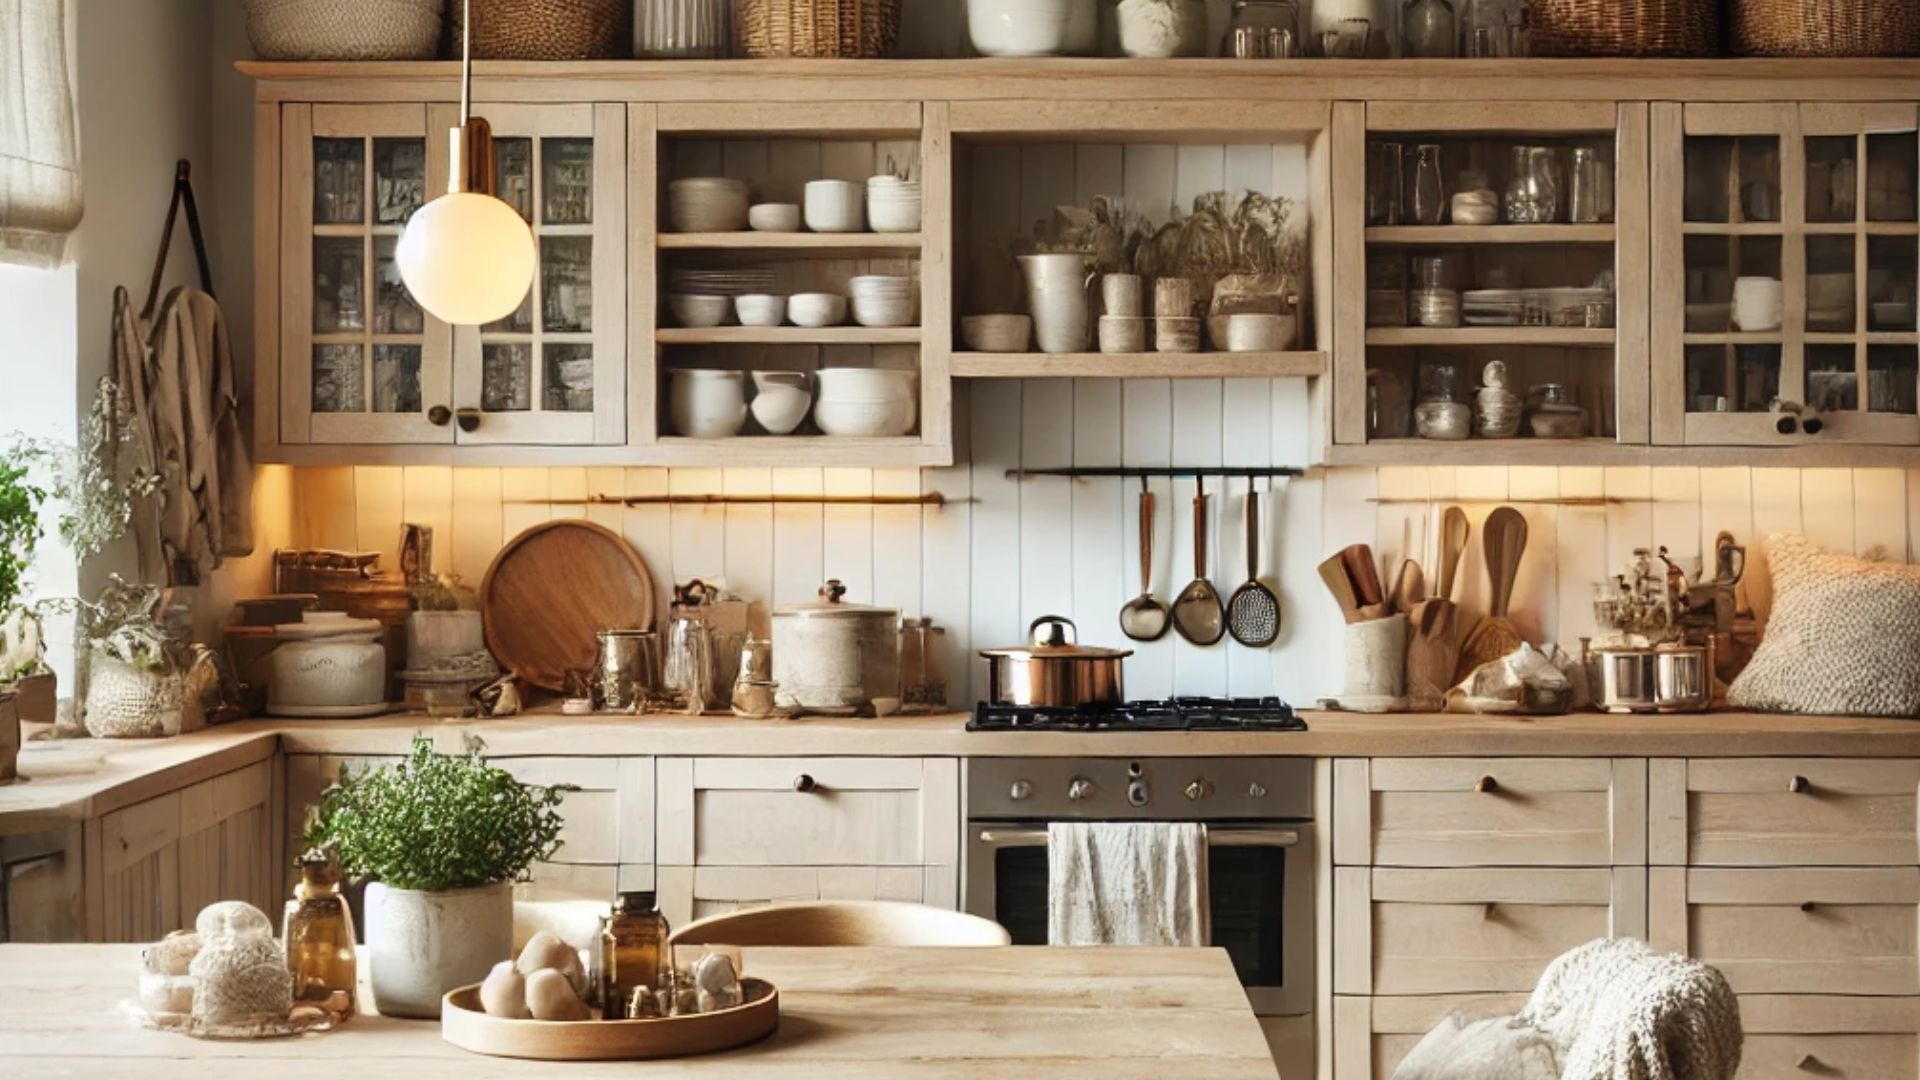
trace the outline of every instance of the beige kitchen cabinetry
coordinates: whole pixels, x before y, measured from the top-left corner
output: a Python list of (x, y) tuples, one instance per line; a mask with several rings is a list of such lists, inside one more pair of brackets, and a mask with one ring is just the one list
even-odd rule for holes
[(946, 758), (662, 758), (657, 759), (657, 873), (661, 910), (675, 923), (763, 902), (810, 899), (913, 899), (948, 908), (957, 907), (960, 821), (958, 761)]

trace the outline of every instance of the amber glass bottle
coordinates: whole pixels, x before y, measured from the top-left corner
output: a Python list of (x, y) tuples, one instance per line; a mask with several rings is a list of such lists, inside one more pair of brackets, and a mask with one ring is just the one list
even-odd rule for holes
[(647, 1008), (659, 986), (661, 973), (667, 962), (669, 923), (657, 908), (654, 892), (621, 892), (614, 901), (612, 915), (602, 936), (603, 1017), (607, 1019), (630, 1019), (659, 1014), (657, 1007)]
[(293, 1003), (317, 1006), (327, 1011), (337, 1023), (343, 1022), (355, 1012), (356, 961), (354, 928), (350, 910), (339, 890), (339, 871), (329, 858), (311, 852), (301, 862), (302, 879), (286, 907), (283, 929), (287, 963), (293, 977)]

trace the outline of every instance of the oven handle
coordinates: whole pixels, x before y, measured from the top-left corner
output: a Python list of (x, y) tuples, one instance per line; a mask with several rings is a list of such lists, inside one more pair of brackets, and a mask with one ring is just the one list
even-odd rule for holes
[[(1250, 847), (1254, 846), (1289, 847), (1297, 845), (1301, 839), (1299, 831), (1291, 829), (1248, 829), (1210, 828), (1207, 833), (1209, 846), (1230, 847)], [(992, 847), (1045, 847), (1049, 839), (1045, 829), (982, 829), (978, 835), (979, 843)]]

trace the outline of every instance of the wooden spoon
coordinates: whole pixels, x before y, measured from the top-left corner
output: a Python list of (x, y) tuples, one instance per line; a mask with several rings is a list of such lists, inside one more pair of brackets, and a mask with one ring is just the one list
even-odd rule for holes
[(1460, 648), (1457, 624), (1458, 609), (1452, 602), (1443, 598), (1432, 598), (1416, 603), (1410, 617), (1410, 634), (1406, 665), (1409, 707), (1415, 711), (1439, 711), (1444, 705), (1446, 692), (1453, 684)]
[(1419, 563), (1412, 559), (1404, 559), (1401, 564), (1390, 597), (1391, 610), (1396, 613), (1411, 615), (1418, 604), (1426, 599), (1426, 587), (1424, 571)]
[(1470, 524), (1464, 511), (1456, 506), (1450, 506), (1444, 511), (1440, 529), (1440, 559), (1437, 597), (1451, 600), (1458, 564), (1467, 546), (1470, 533)]
[(1318, 565), (1318, 571), (1324, 583), (1340, 608), (1344, 621), (1350, 624), (1360, 621), (1359, 606), (1352, 582), (1341, 554), (1337, 552)]
[(1522, 640), (1506, 616), (1520, 561), (1527, 543), (1528, 529), (1525, 518), (1511, 507), (1499, 507), (1490, 514), (1484, 528), (1483, 545), (1491, 589), (1489, 614), (1478, 622), (1462, 645), (1455, 681), (1463, 679), (1479, 666), (1504, 657), (1519, 647)]

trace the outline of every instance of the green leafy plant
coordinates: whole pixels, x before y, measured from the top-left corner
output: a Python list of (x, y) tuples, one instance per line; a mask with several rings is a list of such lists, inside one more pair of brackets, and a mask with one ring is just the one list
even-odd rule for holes
[(37, 545), (43, 534), (38, 508), (46, 499), (46, 491), (30, 481), (25, 462), (0, 460), (0, 612), (12, 608), (22, 593)]
[(91, 602), (77, 598), (52, 598), (37, 605), (37, 613), (75, 614), (79, 639), (90, 649), (106, 654), (135, 667), (162, 672), (185, 672), (193, 660), (192, 646), (169, 635), (156, 617), (163, 591), (159, 586), (129, 583), (114, 573), (96, 601)]
[(47, 477), (47, 491), (63, 508), (56, 527), (78, 560), (90, 558), (127, 532), (137, 502), (156, 495), (162, 477), (149, 470), (135, 466), (123, 472), (120, 460), (121, 447), (134, 441), (133, 424), (116, 382), (105, 376), (98, 382), (95, 400), (83, 422), (77, 447), (52, 440), (16, 437), (9, 457), (17, 466), (38, 471)]
[(469, 736), (463, 755), (436, 754), (428, 737), (416, 734), (408, 758), (396, 765), (365, 769), (356, 775), (343, 765), (339, 781), (329, 787), (309, 815), (303, 848), (329, 850), (347, 875), (381, 881), (390, 887), (423, 891), (443, 891), (525, 879), (533, 862), (550, 858), (559, 849), (562, 818), (557, 809), (570, 784), (547, 787), (521, 784), (504, 770), (487, 765), (481, 740)]

